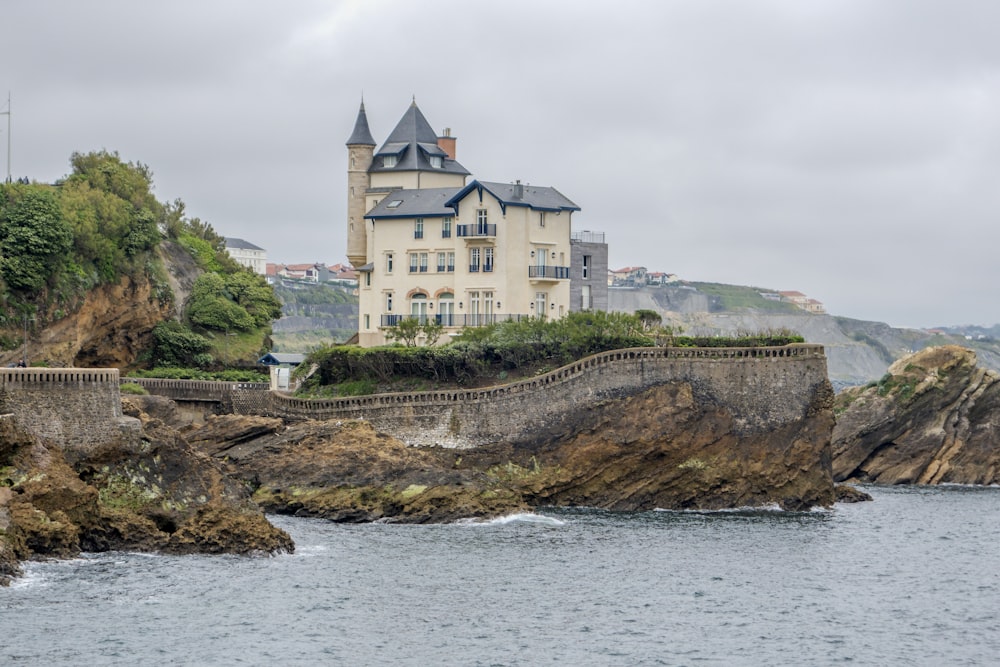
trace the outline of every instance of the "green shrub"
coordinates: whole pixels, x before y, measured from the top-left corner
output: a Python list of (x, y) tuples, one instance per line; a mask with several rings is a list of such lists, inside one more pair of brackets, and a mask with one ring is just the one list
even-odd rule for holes
[(148, 395), (149, 393), (142, 385), (135, 383), (122, 383), (120, 386), (120, 393), (134, 395)]
[(153, 330), (153, 344), (152, 361), (155, 366), (204, 366), (211, 362), (211, 358), (208, 354), (212, 344), (204, 337), (191, 331), (178, 322), (173, 321), (159, 323)]
[(265, 383), (270, 381), (269, 374), (255, 370), (245, 369), (228, 369), (220, 371), (206, 371), (200, 368), (180, 367), (157, 367), (146, 370), (136, 370), (129, 372), (127, 377), (216, 381)]
[(375, 393), (377, 385), (373, 380), (365, 379), (349, 381), (340, 384), (337, 388), (338, 395), (343, 396), (354, 396), (369, 395)]

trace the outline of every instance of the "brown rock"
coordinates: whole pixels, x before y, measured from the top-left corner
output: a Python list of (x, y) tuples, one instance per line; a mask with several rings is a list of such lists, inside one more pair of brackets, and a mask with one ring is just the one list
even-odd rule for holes
[(71, 466), (58, 446), (45, 445), (19, 427), (12, 417), (0, 418), (0, 585), (18, 572), (16, 561), (27, 558), (72, 556), (82, 550), (99, 551), (117, 549), (187, 553), (245, 553), (291, 551), (295, 547), (287, 533), (270, 525), (250, 499), (248, 487), (225, 475), (217, 461), (191, 448), (173, 429), (142, 412), (143, 440), (137, 443), (119, 442), (98, 448), (92, 456), (83, 456)]
[(835, 486), (836, 502), (841, 503), (851, 503), (872, 501), (873, 499), (871, 495), (852, 486), (844, 484), (839, 484)]
[(829, 384), (817, 389), (807, 416), (766, 432), (746, 433), (734, 427), (734, 418), (721, 407), (695, 402), (691, 386), (683, 382), (656, 387), (636, 396), (588, 406), (561, 425), (558, 433), (544, 434), (536, 443), (501, 443), (463, 450), (408, 446), (360, 421), (299, 422), (280, 429), (243, 417), (215, 418), (187, 433), (190, 440), (226, 463), (229, 471), (256, 488), (254, 498), (265, 510), (346, 521), (387, 520), (421, 522), (496, 516), (543, 505), (586, 506), (622, 510), (646, 510), (656, 508), (721, 508), (775, 504), (793, 510), (834, 503), (828, 438), (833, 424)]
[(837, 480), (855, 479), (888, 484), (1000, 484), (1000, 449), (995, 445), (1000, 439), (1000, 374), (977, 366), (974, 351), (956, 346), (942, 346), (923, 350), (895, 362), (881, 381), (868, 386), (844, 390), (836, 399), (837, 422), (833, 432), (833, 472)]

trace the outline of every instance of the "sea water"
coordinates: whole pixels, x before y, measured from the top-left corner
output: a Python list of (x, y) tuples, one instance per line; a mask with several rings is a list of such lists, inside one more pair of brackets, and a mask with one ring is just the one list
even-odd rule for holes
[(74, 560), (28, 563), (25, 576), (0, 593), (0, 665), (1000, 665), (1000, 488), (937, 487), (867, 488), (876, 501), (805, 513), (769, 511), (615, 513), (591, 510), (546, 510), (490, 522), (421, 526), (381, 524), (339, 525), (315, 519), (271, 517), (297, 541), (295, 554), (267, 557), (160, 556), (128, 553), (88, 554)]

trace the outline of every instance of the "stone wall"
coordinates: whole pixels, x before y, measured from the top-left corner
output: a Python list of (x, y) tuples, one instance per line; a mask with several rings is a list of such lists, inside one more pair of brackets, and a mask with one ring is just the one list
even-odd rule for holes
[(12, 414), (21, 425), (42, 440), (61, 446), (70, 461), (79, 453), (92, 450), (106, 444), (120, 442), (122, 438), (137, 441), (140, 433), (139, 420), (123, 416), (119, 390), (119, 369), (25, 368), (5, 368), (0, 371), (0, 409), (3, 413)]
[[(584, 232), (580, 236), (581, 240), (571, 239), (570, 303), (570, 312), (582, 311), (582, 303), (583, 285), (589, 286), (591, 296), (588, 310), (608, 312), (608, 287), (607, 283), (608, 269), (608, 246), (603, 241), (603, 234), (592, 234)], [(586, 254), (591, 258), (587, 278), (583, 279), (583, 258)], [(591, 238), (601, 239), (601, 242), (582, 240)]]
[(689, 383), (698, 402), (727, 408), (736, 420), (732, 431), (745, 434), (761, 433), (805, 417), (818, 391), (828, 386), (823, 346), (803, 344), (769, 348), (635, 348), (598, 354), (539, 377), (494, 388), (479, 390), (418, 392), (333, 399), (298, 399), (284, 394), (234, 391), (233, 406), (237, 413), (270, 415), (291, 419), (363, 419), (409, 444), (466, 448), (497, 441), (524, 442), (555, 436), (576, 419), (576, 413), (600, 402), (635, 395), (651, 387), (674, 382)]

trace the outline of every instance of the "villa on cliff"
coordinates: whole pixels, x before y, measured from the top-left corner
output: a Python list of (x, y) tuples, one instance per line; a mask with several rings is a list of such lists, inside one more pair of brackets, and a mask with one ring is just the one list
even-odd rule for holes
[(348, 142), (348, 259), (359, 274), (359, 342), (363, 347), (386, 343), (384, 329), (410, 317), (442, 323), (446, 333), (457, 333), (463, 326), (482, 326), (504, 320), (532, 317), (559, 318), (572, 311), (607, 308), (607, 247), (603, 234), (591, 232), (572, 233), (571, 218), (581, 208), (553, 187), (473, 179), (456, 158), (456, 139), (447, 128), (438, 137), (414, 101), (378, 150), (371, 134), (363, 101)]

